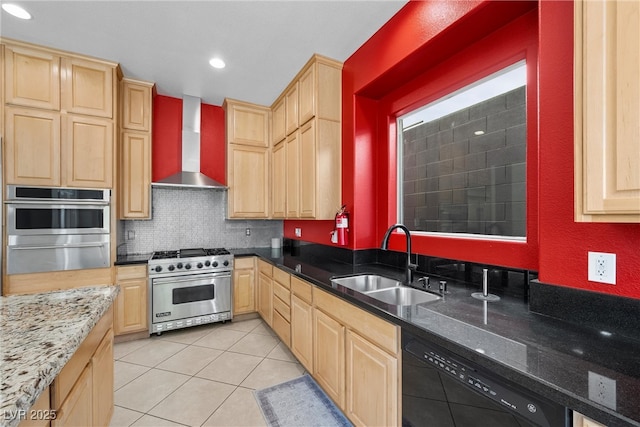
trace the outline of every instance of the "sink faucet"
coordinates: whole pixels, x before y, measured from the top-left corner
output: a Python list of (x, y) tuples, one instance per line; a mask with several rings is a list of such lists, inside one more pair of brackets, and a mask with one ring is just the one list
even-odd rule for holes
[(382, 250), (388, 250), (388, 243), (391, 233), (396, 229), (400, 229), (404, 231), (406, 238), (407, 264), (406, 271), (406, 284), (409, 285), (413, 282), (413, 273), (417, 268), (417, 264), (411, 263), (411, 237), (410, 232), (408, 228), (401, 224), (394, 224), (387, 230), (383, 239), (381, 246)]

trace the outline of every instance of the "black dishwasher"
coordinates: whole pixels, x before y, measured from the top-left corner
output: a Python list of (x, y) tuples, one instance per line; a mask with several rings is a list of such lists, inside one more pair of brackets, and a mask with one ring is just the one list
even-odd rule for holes
[(475, 364), (431, 343), (421, 339), (403, 330), (402, 335), (403, 358), (402, 363), (402, 426), (407, 427), (512, 427), (534, 426), (549, 427), (569, 427), (571, 419), (570, 412), (564, 407), (516, 386), (480, 368)]

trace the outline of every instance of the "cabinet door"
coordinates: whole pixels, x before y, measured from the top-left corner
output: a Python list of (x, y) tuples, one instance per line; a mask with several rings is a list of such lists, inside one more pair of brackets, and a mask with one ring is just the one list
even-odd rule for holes
[(261, 316), (266, 323), (270, 326), (272, 325), (272, 279), (264, 274), (259, 272), (258, 283), (258, 311)]
[(269, 218), (269, 153), (267, 148), (255, 147), (233, 144), (228, 145), (228, 159), (227, 180), (229, 187), (228, 193), (229, 213), (229, 218)]
[(116, 314), (114, 327), (116, 336), (117, 335), (148, 330), (148, 316), (147, 312), (148, 300), (148, 283), (146, 278), (139, 278), (128, 280), (119, 280), (120, 292), (116, 300)]
[(233, 299), (234, 303), (233, 310), (234, 315), (239, 314), (251, 313), (256, 311), (255, 294), (255, 275), (253, 269), (235, 269), (233, 275)]
[(607, 427), (602, 424), (590, 419), (583, 415), (577, 412), (573, 411), (573, 427)]
[(286, 101), (285, 103), (286, 117), (285, 121), (286, 127), (286, 136), (297, 130), (298, 126), (298, 87), (296, 82), (288, 91), (285, 96)]
[(47, 52), (19, 47), (5, 46), (5, 78), (6, 82), (5, 103), (10, 104), (53, 110), (60, 110), (60, 57)]
[(315, 116), (315, 94), (316, 90), (315, 79), (315, 65), (311, 65), (299, 79), (299, 118), (300, 124), (304, 124), (310, 119)]
[(93, 389), (91, 364), (88, 364), (84, 369), (62, 405), (56, 414), (56, 419), (52, 421), (52, 427), (76, 426), (88, 426), (93, 425), (93, 415), (92, 406), (93, 402), (92, 389)]
[(112, 120), (70, 115), (66, 119), (65, 140), (65, 168), (66, 174), (65, 185), (73, 187), (112, 188), (113, 162), (113, 125)]
[(124, 132), (122, 135), (121, 181), (120, 206), (120, 219), (139, 219), (151, 217), (150, 201), (151, 197), (151, 140), (148, 133), (134, 132)]
[(122, 83), (122, 94), (123, 98), (122, 105), (122, 127), (125, 129), (149, 132), (151, 129), (151, 124), (152, 96), (153, 84), (149, 83), (143, 83), (125, 79)]
[(27, 109), (17, 109), (6, 107), (6, 178), (8, 184), (17, 184), (51, 186), (60, 186), (61, 181), (60, 172), (60, 113)]
[(291, 350), (309, 373), (314, 374), (313, 365), (313, 309), (311, 305), (301, 299), (296, 295), (291, 295)]
[(576, 221), (615, 222), (640, 222), (640, 79), (640, 3), (635, 1), (575, 1), (576, 54), (575, 59), (576, 101), (575, 146), (575, 179)]
[(352, 331), (348, 330), (346, 334), (346, 404), (345, 413), (354, 424), (360, 426), (366, 426), (383, 425), (387, 426), (398, 425), (398, 364), (397, 359)]
[(282, 142), (273, 148), (272, 159), (273, 187), (272, 185), (272, 218), (286, 218), (286, 155), (286, 144)]
[(63, 58), (64, 76), (62, 80), (62, 108), (68, 112), (109, 118), (113, 118), (113, 81), (114, 67), (103, 63), (76, 58)]
[(314, 370), (314, 377), (324, 390), (343, 411), (345, 408), (345, 327), (341, 324), (320, 310), (316, 309), (313, 312), (314, 321), (313, 336), (314, 358), (313, 362)]
[(109, 426), (113, 412), (114, 404), (114, 369), (113, 346), (113, 331), (109, 330), (94, 354), (91, 360), (92, 377), (93, 421), (92, 426)]
[(303, 126), (300, 133), (300, 175), (299, 179), (300, 185), (300, 217), (305, 218), (315, 218), (316, 214), (316, 182), (317, 178), (316, 173), (316, 164), (315, 121), (311, 121)]
[(299, 139), (299, 133), (295, 131), (286, 141), (286, 198), (287, 218), (298, 218), (300, 209), (299, 205), (300, 189), (300, 162)]
[(269, 109), (265, 107), (244, 103), (237, 101), (225, 100), (225, 110), (227, 117), (227, 140), (229, 143), (254, 146), (259, 147), (269, 147), (269, 135), (268, 130), (269, 126)]
[(277, 144), (286, 138), (286, 123), (285, 98), (283, 97), (275, 104), (272, 110), (272, 141), (271, 141), (273, 145)]

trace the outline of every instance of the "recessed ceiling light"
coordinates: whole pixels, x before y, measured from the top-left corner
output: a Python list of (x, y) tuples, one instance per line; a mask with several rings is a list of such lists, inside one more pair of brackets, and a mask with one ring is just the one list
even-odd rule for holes
[(212, 58), (209, 62), (210, 65), (215, 68), (220, 69), (224, 68), (226, 65), (224, 61), (222, 59), (218, 58)]
[(15, 17), (26, 20), (31, 19), (31, 14), (28, 12), (23, 8), (15, 4), (5, 3), (6, 4), (2, 4), (2, 9), (4, 10)]

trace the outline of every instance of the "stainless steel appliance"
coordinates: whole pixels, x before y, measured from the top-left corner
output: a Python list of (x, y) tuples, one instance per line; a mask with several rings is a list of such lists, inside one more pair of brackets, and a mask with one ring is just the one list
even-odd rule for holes
[(406, 427), (415, 426), (438, 426), (469, 427), (481, 425), (500, 427), (517, 427), (530, 426), (553, 427), (569, 427), (571, 423), (570, 411), (561, 405), (550, 401), (491, 373), (482, 369), (474, 363), (460, 357), (430, 342), (421, 339), (403, 330), (402, 335), (403, 361), (402, 374), (402, 425)]
[(212, 249), (195, 248), (172, 251), (155, 252), (149, 262), (150, 312), (149, 332), (159, 334), (165, 331), (232, 319), (232, 283), (233, 255), (225, 249), (220, 248)]
[(110, 267), (110, 189), (89, 189), (32, 187), (9, 185), (7, 189), (6, 213), (7, 241), (7, 274), (13, 274)]

